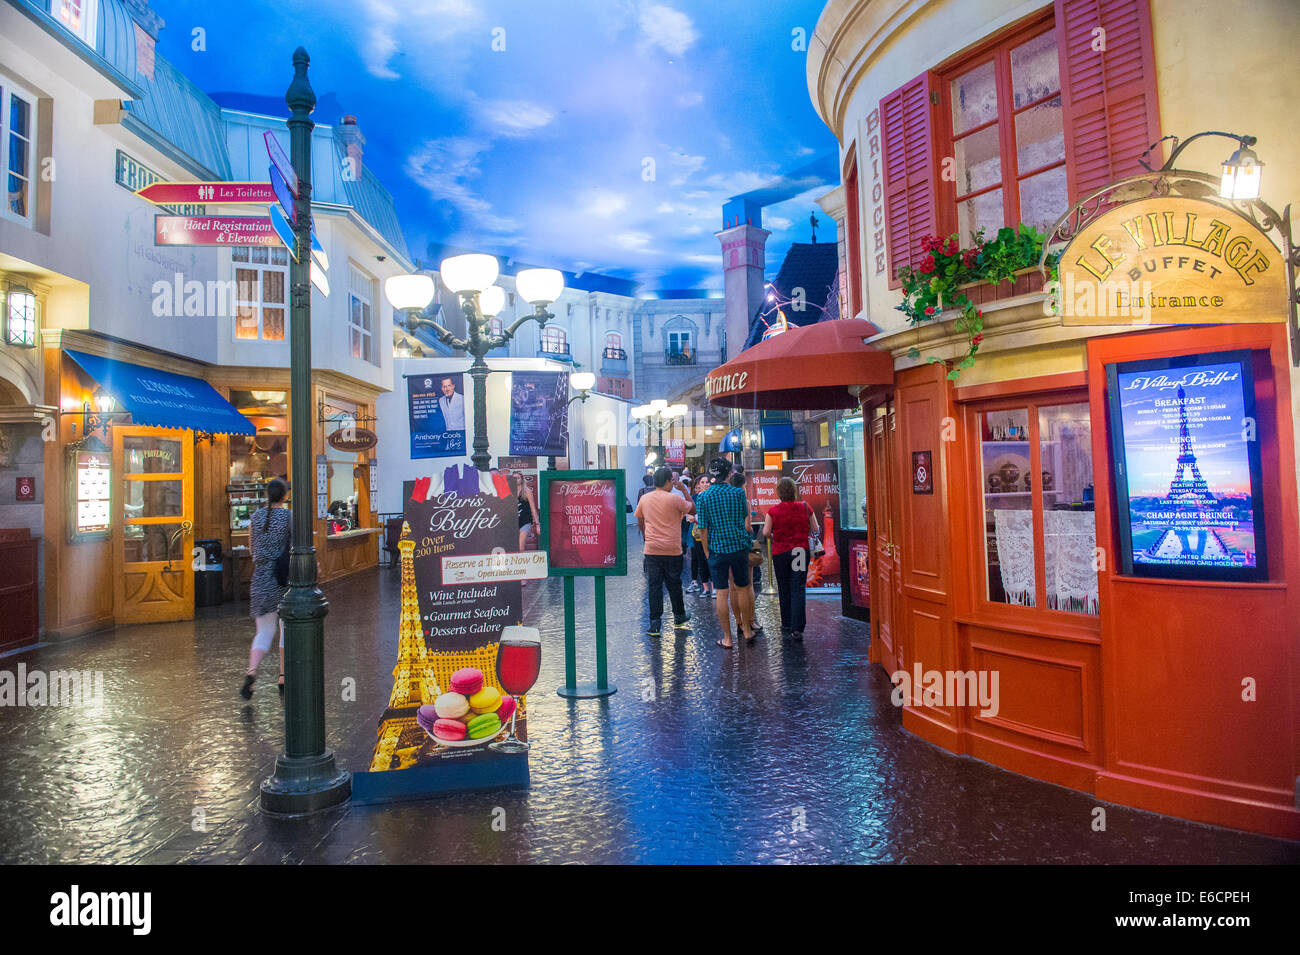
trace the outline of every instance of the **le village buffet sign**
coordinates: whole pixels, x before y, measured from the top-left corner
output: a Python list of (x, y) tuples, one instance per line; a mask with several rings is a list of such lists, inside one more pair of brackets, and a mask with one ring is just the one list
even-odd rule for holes
[(1054, 291), (1063, 325), (1254, 323), (1287, 321), (1288, 307), (1283, 259), (1267, 236), (1243, 216), (1221, 205), (1194, 199), (1167, 197), (1130, 202), (1104, 213), (1078, 233), (1064, 249), (1059, 265), (1059, 285)]

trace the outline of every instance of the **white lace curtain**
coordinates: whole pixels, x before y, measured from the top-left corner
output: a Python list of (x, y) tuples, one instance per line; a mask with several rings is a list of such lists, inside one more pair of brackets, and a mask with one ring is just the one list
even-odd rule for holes
[[(1098, 589), (1095, 565), (1095, 516), (1094, 512), (1046, 511), (1044, 515), (1044, 535), (1047, 608), (1090, 614), (1098, 614)], [(996, 510), (995, 515), (995, 540), (1003, 586), (1008, 602), (1029, 606), (1034, 604), (1035, 591), (1032, 510)]]

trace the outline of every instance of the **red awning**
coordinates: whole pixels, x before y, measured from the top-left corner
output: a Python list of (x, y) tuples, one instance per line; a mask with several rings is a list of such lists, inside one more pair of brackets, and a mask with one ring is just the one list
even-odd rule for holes
[(708, 374), (704, 385), (709, 402), (733, 408), (776, 410), (819, 410), (857, 407), (859, 387), (893, 384), (893, 357), (865, 342), (880, 331), (871, 323), (860, 319), (829, 320), (805, 327), (796, 327), (756, 344)]

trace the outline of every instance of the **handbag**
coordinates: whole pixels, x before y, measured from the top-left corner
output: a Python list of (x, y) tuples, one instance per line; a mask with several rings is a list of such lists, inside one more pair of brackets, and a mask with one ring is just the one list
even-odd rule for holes
[[(820, 534), (810, 534), (810, 550), (811, 554), (814, 559), (823, 557), (825, 554), (825, 549), (820, 538)], [(811, 509), (805, 502), (805, 506), (810, 516), (812, 515)]]
[(759, 566), (763, 563), (763, 555), (761, 545), (756, 540), (753, 546), (750, 550), (748, 555), (750, 567), (755, 568)]
[[(288, 584), (290, 561), (290, 547), (292, 534), (286, 541), (281, 553), (276, 556), (273, 568), (274, 575), (278, 586), (284, 587)], [(269, 528), (269, 521), (271, 509), (268, 505), (265, 511), (264, 526), (263, 533), (265, 534)]]

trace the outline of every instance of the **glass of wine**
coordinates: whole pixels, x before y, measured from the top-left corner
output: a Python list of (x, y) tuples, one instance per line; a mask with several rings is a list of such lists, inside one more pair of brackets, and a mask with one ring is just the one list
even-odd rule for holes
[[(496, 663), (496, 672), (500, 689), (518, 699), (528, 692), (536, 682), (540, 671), (541, 649), (540, 640), (521, 636), (504, 635), (499, 642)], [(509, 736), (504, 740), (489, 744), (489, 748), (503, 753), (519, 753), (529, 751), (529, 743), (518, 739), (515, 733), (518, 710), (517, 706), (511, 717)], [(529, 628), (507, 628), (507, 630), (527, 630)]]

